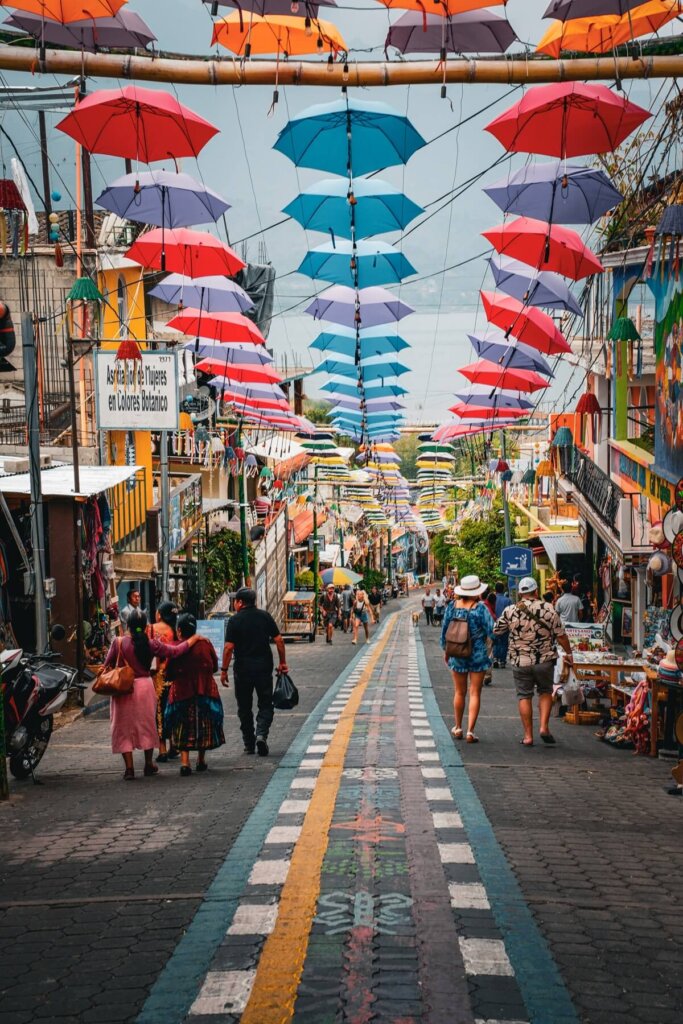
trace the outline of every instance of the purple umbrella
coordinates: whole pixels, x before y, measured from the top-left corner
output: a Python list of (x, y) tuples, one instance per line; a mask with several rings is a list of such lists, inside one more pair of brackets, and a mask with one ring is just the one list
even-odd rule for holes
[(569, 311), (583, 318), (584, 314), (578, 302), (563, 279), (559, 275), (545, 271), (538, 272), (534, 275), (529, 266), (509, 257), (496, 254), (488, 259), (497, 288), (509, 295), (528, 305)]
[(468, 335), (469, 340), (480, 358), (489, 360), (502, 366), (534, 371), (553, 377), (550, 365), (538, 351), (513, 339), (507, 339), (503, 332), (491, 331), (484, 336)]
[(212, 17), (217, 15), (219, 6), (228, 7), (245, 12), (252, 12), (260, 16), (275, 15), (284, 15), (288, 16), (297, 15), (313, 18), (318, 17), (318, 6), (329, 7), (337, 7), (336, 0), (315, 0), (315, 2), (307, 2), (307, 0), (204, 0), (205, 4), (210, 5)]
[[(279, 385), (263, 383), (253, 383), (246, 385), (234, 381), (230, 381), (229, 386), (230, 391), (243, 397), (249, 399), (260, 399), (287, 398), (287, 394)], [(209, 381), (209, 385), (218, 388), (224, 389), (226, 385), (225, 378), (221, 376), (216, 376)]]
[(200, 359), (209, 358), (225, 361), (228, 365), (232, 364), (239, 365), (263, 365), (272, 364), (273, 358), (269, 355), (264, 346), (257, 346), (252, 344), (230, 343), (201, 343), (197, 346), (193, 340), (180, 347), (196, 354)]
[[(366, 401), (367, 410), (374, 412), (392, 411), (406, 408), (403, 404), (397, 402), (387, 401), (379, 400)], [(360, 407), (360, 400), (356, 401), (350, 399), (344, 399), (336, 400), (333, 406), (333, 411), (345, 409), (352, 410), (358, 410)], [(384, 461), (394, 460), (393, 456)]]
[(400, 320), (414, 312), (413, 308), (401, 301), (389, 291), (380, 287), (372, 287), (358, 290), (358, 308), (356, 312), (356, 293), (354, 289), (339, 284), (323, 291), (305, 310), (317, 320), (322, 319), (353, 328), (357, 324), (356, 313), (363, 327), (371, 327)]
[(526, 166), (514, 171), (508, 177), (482, 189), (503, 212), (527, 216), (554, 224), (591, 224), (623, 201), (623, 196), (613, 185), (608, 176), (601, 170), (577, 164), (566, 164), (563, 160)]
[(150, 43), (155, 42), (157, 38), (149, 27), (139, 15), (129, 10), (120, 10), (115, 16), (77, 21), (66, 24), (35, 14), (17, 11), (5, 19), (4, 24), (17, 28), (40, 41), (41, 45), (50, 45), (72, 47), (82, 50), (95, 51), (100, 48), (120, 48), (125, 49), (144, 48)]
[(168, 304), (198, 309), (206, 313), (227, 312), (237, 312), (244, 313), (255, 308), (248, 293), (234, 281), (228, 278), (211, 276), (192, 279), (179, 274), (170, 274), (150, 291), (150, 296)]
[(471, 52), (488, 53), (503, 53), (518, 38), (507, 19), (488, 11), (477, 10), (447, 18), (440, 15), (411, 11), (401, 16), (389, 30), (385, 42), (385, 53), (391, 45), (403, 53), (439, 53), (443, 51), (457, 53)]
[(464, 404), (482, 408), (515, 409), (526, 409), (533, 408), (534, 403), (522, 397), (520, 392), (502, 390), (486, 385), (472, 385), (467, 391), (460, 393), (455, 393), (455, 397)]
[(114, 181), (96, 200), (97, 205), (126, 219), (170, 229), (214, 222), (230, 207), (219, 195), (198, 182), (189, 175), (162, 170), (153, 170), (145, 172), (128, 174)]
[(643, 3), (645, 0), (552, 0), (543, 17), (559, 19), (563, 21), (579, 18), (606, 15), (617, 15), (622, 16)]

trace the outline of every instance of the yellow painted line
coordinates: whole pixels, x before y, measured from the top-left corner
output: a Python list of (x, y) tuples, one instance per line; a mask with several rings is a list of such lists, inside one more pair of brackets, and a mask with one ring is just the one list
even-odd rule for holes
[(264, 945), (249, 1001), (241, 1017), (241, 1024), (287, 1024), (293, 1017), (296, 998), (307, 952), (309, 937), (320, 891), (320, 874), (328, 843), (329, 833), (347, 750), (357, 712), (373, 672), (388, 643), (396, 622), (395, 616), (388, 624), (355, 688), (352, 692), (338, 724), (323, 762), (282, 892), (275, 927)]

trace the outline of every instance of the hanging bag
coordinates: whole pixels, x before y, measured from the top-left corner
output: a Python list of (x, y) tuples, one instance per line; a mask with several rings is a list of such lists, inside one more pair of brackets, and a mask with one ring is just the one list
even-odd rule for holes
[(454, 618), (449, 624), (446, 632), (445, 645), (445, 653), (447, 658), (468, 659), (472, 653), (472, 638), (469, 623), (469, 612), (467, 612), (465, 618)]
[(276, 710), (290, 710), (297, 706), (299, 702), (299, 693), (289, 674), (277, 671), (276, 680), (273, 695), (273, 705)]
[(116, 664), (113, 668), (102, 669), (99, 673), (92, 688), (94, 693), (104, 696), (117, 697), (133, 693), (135, 675), (133, 670), (126, 662), (122, 661), (122, 641), (118, 640), (118, 644)]

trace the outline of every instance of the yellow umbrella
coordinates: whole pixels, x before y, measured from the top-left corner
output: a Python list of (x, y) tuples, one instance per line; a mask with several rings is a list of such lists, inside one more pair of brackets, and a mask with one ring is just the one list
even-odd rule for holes
[(239, 56), (279, 54), (288, 56), (321, 53), (328, 50), (331, 54), (347, 52), (348, 48), (339, 30), (330, 22), (318, 19), (284, 16), (263, 16), (253, 13), (246, 14), (240, 11), (236, 11), (214, 22), (213, 44), (217, 42)]
[(623, 15), (603, 15), (555, 22), (545, 34), (536, 48), (537, 52), (558, 58), (562, 51), (575, 51), (585, 53), (605, 53), (633, 39), (657, 31), (683, 13), (683, 3), (679, 0), (647, 0), (649, 1)]

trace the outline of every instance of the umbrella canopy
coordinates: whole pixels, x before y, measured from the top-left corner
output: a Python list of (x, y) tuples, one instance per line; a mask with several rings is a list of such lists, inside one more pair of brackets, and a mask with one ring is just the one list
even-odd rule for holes
[(490, 385), (497, 388), (507, 388), (527, 392), (532, 392), (549, 387), (549, 381), (532, 370), (525, 370), (502, 366), (484, 359), (481, 359), (474, 363), (459, 369), (459, 373), (472, 382)]
[(149, 295), (168, 304), (183, 307), (193, 307), (207, 313), (226, 312), (238, 312), (243, 313), (254, 308), (251, 298), (236, 282), (225, 277), (216, 276), (198, 277), (193, 280), (180, 274), (170, 274), (150, 291)]
[(265, 345), (265, 339), (260, 331), (251, 320), (239, 313), (217, 313), (209, 314), (197, 309), (185, 309), (169, 321), (167, 326), (184, 334), (212, 340), (218, 342), (240, 342), (261, 345)]
[(119, 89), (97, 91), (87, 96), (56, 126), (91, 152), (138, 160), (145, 163), (168, 158), (196, 157), (210, 139), (217, 134), (219, 130), (167, 93), (130, 85)]
[(508, 421), (528, 416), (528, 409), (522, 408), (475, 406), (461, 401), (452, 406), (449, 410), (464, 420), (473, 419), (485, 423), (489, 421), (504, 420)]
[(290, 158), (295, 165), (345, 175), (347, 171), (349, 156), (349, 141), (347, 130), (351, 131), (353, 160), (352, 171), (354, 175), (363, 175), (383, 168), (406, 163), (412, 154), (426, 144), (407, 118), (386, 104), (367, 100), (346, 98), (309, 107), (293, 118), (280, 132), (274, 148)]
[[(444, 17), (456, 16), (466, 12), (479, 10), (486, 7), (504, 6), (508, 0), (435, 0), (435, 7)], [(424, 12), (424, 0), (379, 0), (386, 8), (415, 10)]]
[[(387, 400), (377, 399), (364, 403), (369, 412), (391, 412), (406, 408), (402, 403)], [(360, 400), (355, 400), (351, 398), (337, 400), (333, 406), (333, 412), (340, 410), (358, 410), (361, 404)]]
[(391, 45), (403, 53), (440, 53), (443, 48), (448, 52), (459, 53), (475, 52), (480, 53), (503, 53), (518, 38), (508, 20), (490, 11), (469, 12), (446, 18), (442, 13), (430, 13), (414, 10), (402, 15), (390, 28), (385, 40), (385, 53)]
[(21, 11), (34, 14), (38, 16), (67, 24), (76, 21), (113, 16), (128, 0), (15, 0), (2, 0), (0, 6), (8, 6), (15, 7)]
[[(386, 243), (378, 241), (358, 241), (355, 246), (355, 258), (353, 242), (341, 240), (324, 244), (308, 252), (296, 271), (312, 278), (352, 287), (356, 287), (356, 274), (358, 279), (358, 287), (362, 288), (397, 283), (417, 272), (400, 250)], [(356, 270), (351, 270), (351, 263), (355, 260)]]
[(625, 99), (603, 85), (570, 82), (533, 87), (528, 90), (524, 97), (487, 126), (486, 130), (496, 137), (508, 151), (533, 153), (564, 158), (611, 151), (618, 147), (632, 132), (653, 115)]
[(471, 407), (502, 410), (532, 409), (534, 404), (517, 391), (507, 391), (498, 389), (485, 385), (472, 384), (465, 392), (455, 393), (455, 397), (464, 404)]
[(139, 236), (124, 256), (147, 269), (168, 270), (192, 278), (216, 275), (232, 275), (244, 268), (245, 264), (230, 247), (209, 233), (194, 231), (184, 228), (166, 230), (155, 228)]
[(647, 3), (640, 1), (640, 5), (622, 15), (596, 15), (557, 22), (549, 28), (535, 50), (558, 59), (562, 51), (572, 50), (584, 53), (606, 53), (633, 39), (657, 31), (682, 13), (679, 0), (651, 0)]
[(571, 229), (526, 217), (522, 217), (481, 233), (499, 253), (510, 256), (538, 269), (555, 271), (575, 281), (605, 271), (602, 263), (585, 245), (578, 234)]
[(289, 402), (285, 399), (270, 399), (254, 397), (252, 398), (246, 396), (235, 390), (234, 386), (232, 385), (224, 390), (221, 389), (223, 383), (222, 378), (214, 378), (212, 382), (216, 381), (220, 393), (219, 396), (223, 402), (246, 408), (268, 410), (273, 412), (282, 411), (290, 411)]
[(644, 0), (552, 0), (544, 14), (544, 18), (553, 18), (565, 21), (571, 19), (578, 19), (595, 15), (623, 15), (642, 4)]
[(319, 575), (326, 586), (332, 584), (336, 586), (351, 585), (361, 582), (362, 576), (347, 568), (335, 567), (324, 570)]
[(624, 197), (612, 184), (608, 176), (602, 170), (559, 161), (547, 163), (534, 164), (517, 169), (506, 178), (482, 189), (505, 214), (512, 213), (530, 217), (555, 224), (590, 224), (621, 203)]
[[(66, 23), (18, 9), (5, 20), (4, 24), (16, 28), (40, 41), (42, 45), (72, 47), (80, 50), (95, 51), (100, 48), (145, 48), (157, 38), (151, 29), (137, 13), (127, 10), (120, 10), (112, 17), (86, 18)], [(88, 9), (92, 6), (86, 0), (82, 0), (81, 8)]]
[[(361, 361), (368, 358), (399, 352), (410, 347), (408, 342), (399, 336), (386, 334), (382, 327), (359, 332), (360, 354)], [(339, 354), (349, 357), (355, 357), (357, 344), (356, 331), (339, 327), (335, 332), (323, 332), (316, 337), (309, 347), (318, 351)]]
[(571, 352), (571, 348), (555, 325), (551, 317), (536, 308), (524, 306), (520, 301), (508, 296), (502, 296), (482, 291), (481, 295), (486, 315), (488, 321), (524, 343), (547, 355), (553, 355)]
[(509, 339), (501, 332), (493, 332), (483, 337), (467, 335), (479, 357), (502, 366), (535, 371), (552, 377), (553, 373), (549, 364), (536, 350), (513, 339)]
[[(249, 382), (241, 383), (232, 380), (229, 385), (229, 390), (239, 397), (249, 401), (264, 400), (287, 400), (286, 394), (278, 384), (271, 382)], [(223, 378), (216, 377), (209, 381), (210, 386), (219, 388), (226, 386)]]
[(148, 172), (128, 174), (115, 180), (96, 200), (97, 205), (125, 219), (168, 228), (183, 227), (217, 221), (224, 212), (231, 207), (215, 192), (196, 181), (190, 175), (162, 170), (153, 170)]
[(229, 364), (252, 365), (268, 365), (273, 363), (273, 359), (264, 346), (245, 343), (200, 342), (198, 346), (195, 342), (187, 342), (182, 348), (195, 354), (201, 359), (209, 358), (217, 360), (222, 360)]
[[(344, 238), (351, 238), (351, 217), (352, 209), (356, 239), (392, 231), (401, 231), (424, 210), (392, 185), (380, 179), (354, 179), (350, 188), (348, 180), (335, 178), (319, 181), (305, 190), (284, 208), (283, 212), (299, 222), (304, 228), (332, 234)], [(352, 207), (350, 200), (355, 200)]]
[[(409, 372), (409, 368), (397, 362), (388, 362), (377, 364), (367, 364), (360, 367), (363, 381), (369, 382), (399, 376)], [(354, 379), (358, 379), (359, 369), (355, 364), (327, 359), (317, 366), (314, 373), (322, 373)]]
[(415, 311), (411, 307), (401, 301), (389, 291), (379, 287), (363, 288), (357, 294), (354, 289), (337, 284), (318, 295), (305, 311), (316, 319), (322, 319), (350, 327), (355, 327), (357, 323), (367, 327), (377, 326), (400, 320)]
[(271, 15), (285, 15), (294, 14), (311, 17), (317, 17), (318, 7), (337, 7), (336, 0), (318, 0), (314, 3), (310, 3), (306, 0), (204, 0), (205, 4), (213, 6), (216, 1), (220, 6), (235, 8), (247, 12), (253, 12), (262, 16)]
[[(399, 385), (395, 384), (386, 384), (369, 388), (365, 387), (364, 392), (366, 400), (373, 398), (392, 396), (399, 397), (408, 393), (406, 389)], [(347, 384), (342, 381), (330, 381), (321, 386), (320, 390), (337, 394), (356, 396), (358, 395), (358, 386)]]
[(583, 310), (565, 282), (561, 277), (551, 272), (543, 271), (532, 272), (526, 264), (507, 256), (495, 255), (488, 259), (497, 288), (527, 305), (543, 307), (571, 312), (583, 318)]
[(222, 380), (229, 387), (231, 381), (252, 382), (277, 382), (281, 380), (280, 374), (270, 366), (244, 366), (230, 364), (221, 359), (204, 359), (196, 364), (196, 371)]
[(324, 50), (336, 55), (340, 51), (346, 52), (348, 48), (340, 32), (332, 23), (323, 20), (280, 15), (262, 16), (252, 12), (246, 18), (242, 11), (236, 11), (214, 22), (212, 44), (219, 43), (238, 56), (281, 54), (289, 56), (320, 53)]

